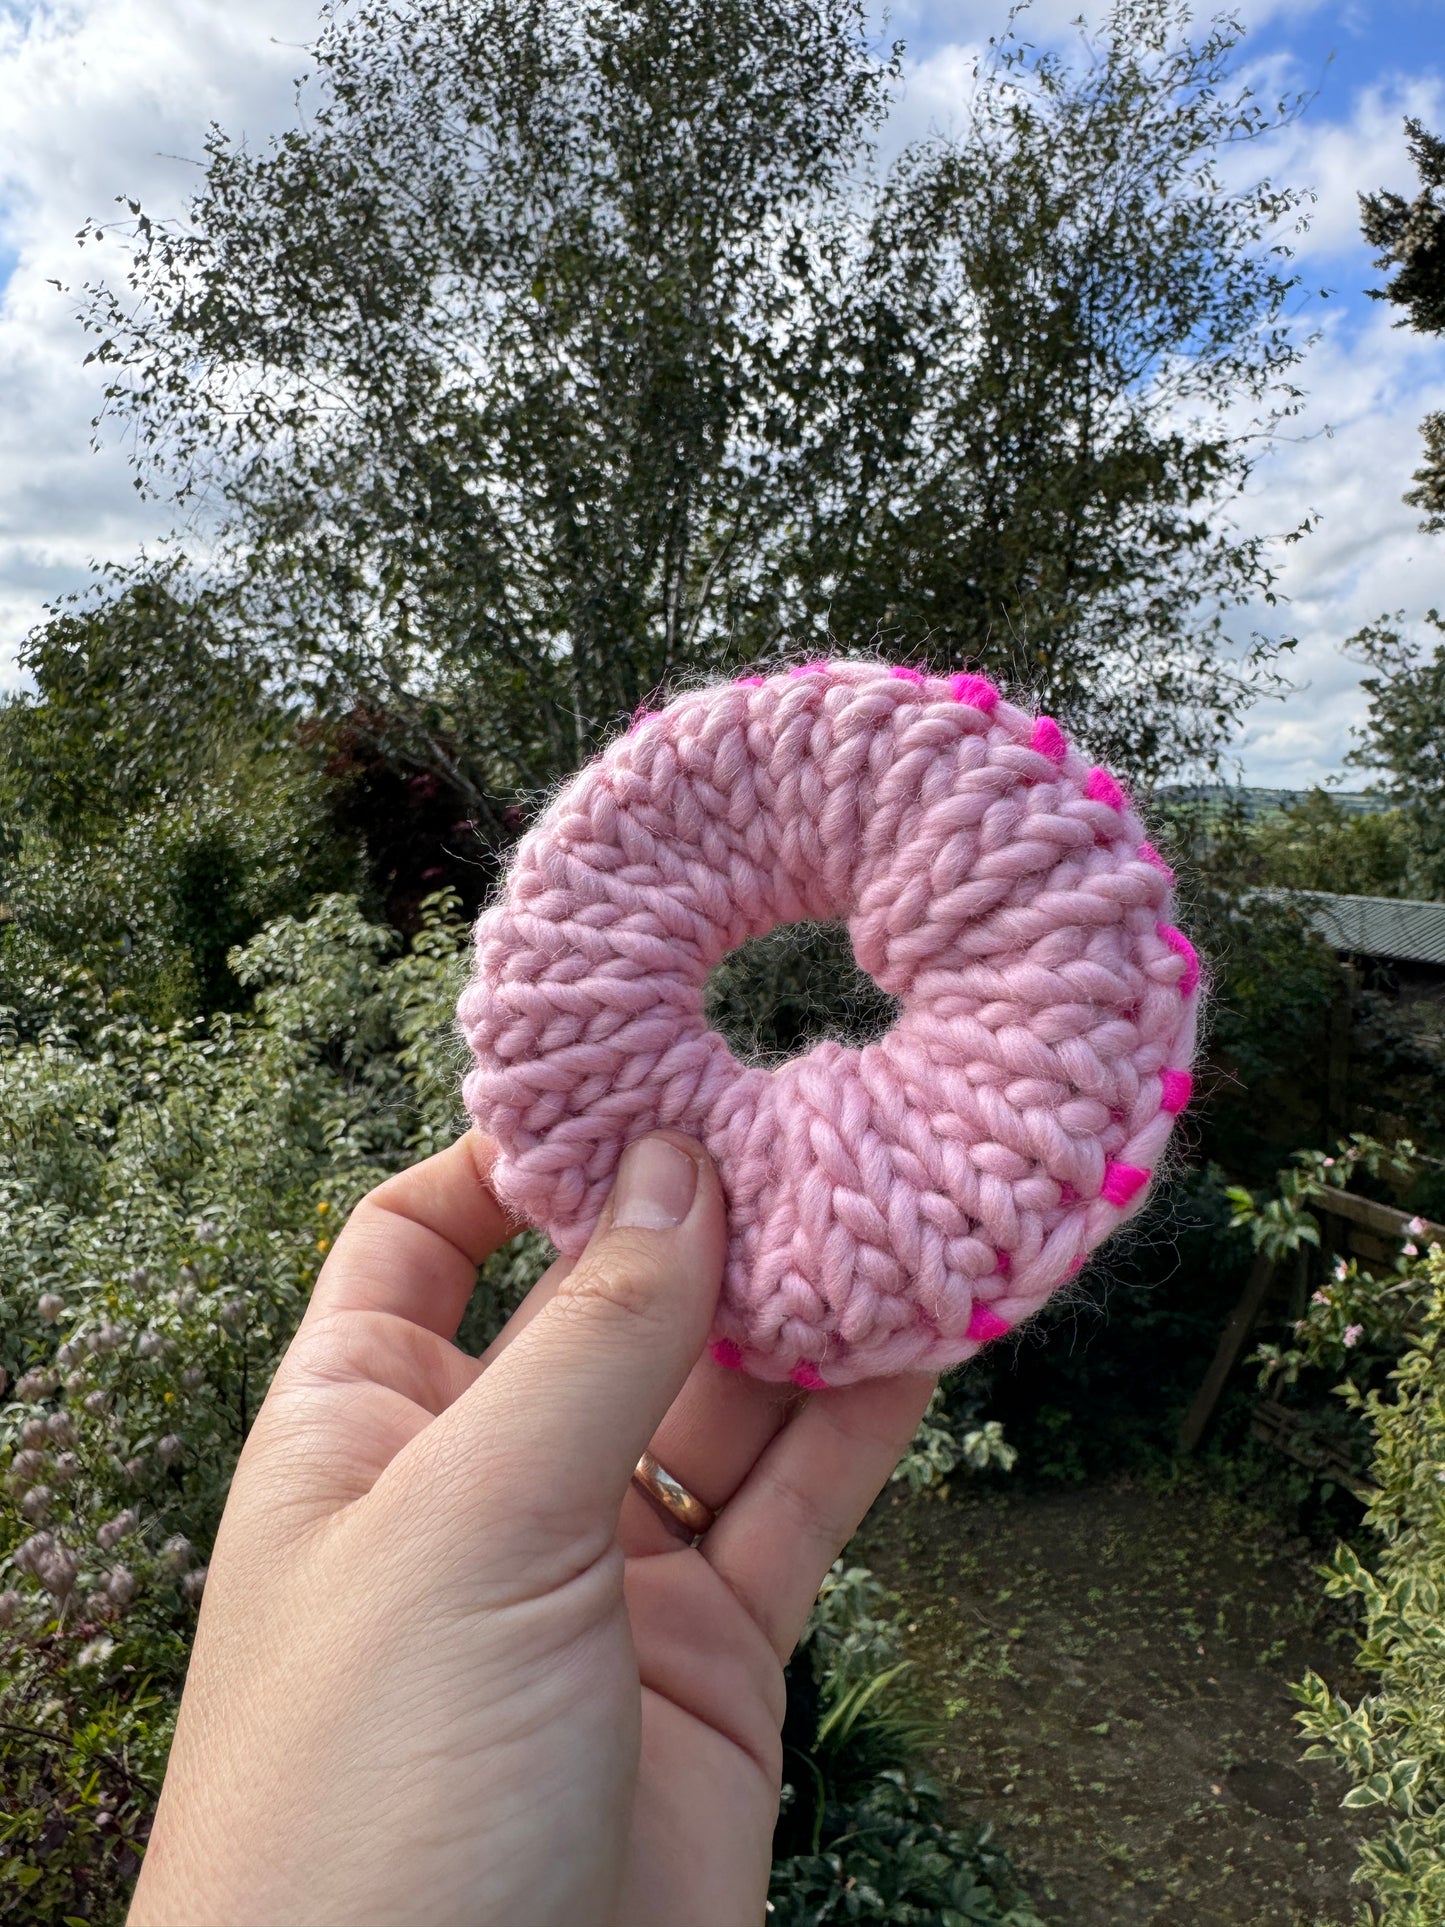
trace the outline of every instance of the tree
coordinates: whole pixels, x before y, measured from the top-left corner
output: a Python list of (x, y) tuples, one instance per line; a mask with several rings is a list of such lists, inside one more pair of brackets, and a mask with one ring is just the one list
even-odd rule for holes
[(184, 561), (105, 571), (92, 593), (71, 596), (25, 639), (20, 664), (34, 680), (34, 693), (21, 691), (0, 707), (0, 813), (13, 826), (31, 817), (70, 837), (94, 833), (152, 803), (175, 804), (236, 734), (275, 739), (286, 720), (266, 699), (263, 682), (226, 620), (225, 598), (211, 592), (190, 593)]
[(1406, 893), (1427, 899), (1445, 899), (1445, 746), (1439, 721), (1445, 713), (1445, 621), (1433, 610), (1426, 618), (1441, 637), (1431, 651), (1425, 642), (1406, 635), (1383, 619), (1357, 633), (1348, 644), (1374, 672), (1361, 680), (1369, 701), (1368, 719), (1358, 733), (1363, 739), (1347, 760), (1383, 773), (1382, 787), (1400, 811), (1408, 827)]
[[(1420, 178), (1421, 190), (1411, 201), (1389, 190), (1360, 196), (1364, 239), (1377, 250), (1376, 267), (1393, 275), (1384, 288), (1369, 290), (1372, 298), (1392, 302), (1404, 310), (1398, 326), (1411, 326), (1423, 333), (1445, 334), (1445, 170), (1445, 141), (1428, 131), (1417, 118), (1408, 118), (1405, 123), (1409, 151)], [(1404, 500), (1424, 512), (1423, 528), (1430, 533), (1445, 530), (1445, 413), (1433, 412), (1423, 419), (1425, 460)]]
[(269, 694), (238, 637), (227, 595), (188, 592), (179, 562), (106, 573), (91, 594), (70, 598), (30, 635), (20, 654), (36, 685), (0, 705), (0, 1003), (24, 1028), (43, 1028), (67, 1007), (90, 1008), (96, 985), (158, 1018), (237, 1005), (243, 994), (227, 955), (276, 915), (303, 910), (315, 893), (354, 880), (355, 852), (335, 831), (316, 752), (301, 740), (293, 717)]
[(317, 106), (297, 128), (256, 153), (214, 129), (188, 219), (167, 225), (130, 202), (124, 289), (89, 283), (83, 316), (147, 485), (208, 502), (274, 672), (328, 713), (370, 717), (386, 757), (450, 784), (493, 829), (515, 797), (547, 788), (660, 683), (794, 648), (887, 646), (1022, 676), (1110, 756), (1143, 777), (1212, 755), (1269, 675), (1270, 645), (1227, 649), (1226, 616), (1273, 581), (1265, 544), (1232, 528), (1227, 511), (1275, 422), (1296, 403), (1284, 233), (1304, 197), (1266, 182), (1238, 191), (1221, 182), (1222, 151), (1280, 123), (1229, 75), (1239, 29), (1221, 20), (1195, 45), (1183, 0), (1116, 0), (1075, 65), (1030, 50), (1013, 25), (980, 67), (968, 131), (915, 145), (888, 175), (872, 159), (899, 58), (870, 44), (859, 0), (376, 0), (328, 20), (313, 53)]

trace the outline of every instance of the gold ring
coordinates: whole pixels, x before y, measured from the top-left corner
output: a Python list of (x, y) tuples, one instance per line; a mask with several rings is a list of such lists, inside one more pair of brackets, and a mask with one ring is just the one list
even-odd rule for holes
[(632, 1482), (661, 1512), (667, 1522), (676, 1525), (689, 1540), (697, 1539), (706, 1533), (716, 1521), (717, 1514), (693, 1494), (649, 1452), (644, 1452), (632, 1474)]

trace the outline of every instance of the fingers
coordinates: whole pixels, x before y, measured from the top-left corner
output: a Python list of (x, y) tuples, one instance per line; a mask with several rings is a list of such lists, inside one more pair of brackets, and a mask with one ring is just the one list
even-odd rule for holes
[[(704, 1352), (648, 1445), (661, 1464), (708, 1506), (718, 1511), (732, 1499), (769, 1441), (784, 1424), (799, 1395), (793, 1386), (763, 1382), (721, 1367)], [(676, 1550), (682, 1541), (635, 1488), (628, 1493), (621, 1520), (621, 1543), (629, 1557)]]
[[(649, 1448), (688, 1489), (716, 1511), (728, 1502), (799, 1398), (794, 1386), (766, 1383), (721, 1367), (704, 1351), (649, 1443)], [(636, 1489), (630, 1487), (623, 1504), (619, 1532), (623, 1550), (630, 1557), (677, 1550), (684, 1541)], [(528, 1327), (576, 1267), (576, 1261), (558, 1257), (538, 1281), (479, 1359), (478, 1368), (487, 1368)]]
[(611, 1543), (632, 1470), (703, 1349), (720, 1286), (726, 1247), (725, 1207), (715, 1171), (701, 1147), (675, 1133), (656, 1133), (627, 1147), (616, 1187), (583, 1257), (491, 1356), (477, 1383), (414, 1442), (413, 1452), (432, 1461), (431, 1495), (458, 1530), (474, 1537), (479, 1516), (498, 1518), (510, 1508), (535, 1553), (566, 1547), (568, 1559), (598, 1556)]
[(317, 1280), (303, 1326), (331, 1313), (361, 1311), (391, 1313), (448, 1339), (453, 1338), (474, 1288), (478, 1265), (515, 1234), (517, 1228), (492, 1193), (489, 1180), (496, 1145), (475, 1131), (469, 1131), (450, 1147), (386, 1181), (363, 1199), (348, 1219)]
[(912, 1374), (814, 1395), (770, 1444), (755, 1468), (702, 1543), (702, 1553), (760, 1625), (781, 1660), (787, 1660), (801, 1634), (826, 1572), (853, 1534), (913, 1437), (936, 1381), (930, 1377)]

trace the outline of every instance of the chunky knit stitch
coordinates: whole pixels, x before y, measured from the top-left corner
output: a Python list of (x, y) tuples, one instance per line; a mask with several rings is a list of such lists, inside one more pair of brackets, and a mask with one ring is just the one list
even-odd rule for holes
[[(719, 1363), (815, 1390), (901, 1369), (937, 1370), (965, 1359), (1030, 1315), (1142, 1201), (1176, 1118), (1188, 1101), (1200, 984), (1199, 959), (1170, 919), (1171, 872), (1148, 843), (1118, 779), (1084, 761), (1055, 722), (1011, 706), (986, 679), (843, 660), (696, 690), (648, 714), (577, 775), (520, 844), (501, 896), (476, 924), (476, 968), (459, 1013), (476, 1061), (464, 1087), (470, 1114), (501, 1146), (494, 1177), (501, 1198), (575, 1255), (593, 1230), (626, 1142), (656, 1127), (675, 1127), (704, 1141), (722, 1171), (731, 1241), (712, 1350)], [(831, 1040), (775, 1068), (742, 1065), (704, 1018), (703, 988), (714, 965), (742, 942), (791, 921), (846, 919), (858, 963), (902, 1008), (890, 1032), (860, 1050)]]

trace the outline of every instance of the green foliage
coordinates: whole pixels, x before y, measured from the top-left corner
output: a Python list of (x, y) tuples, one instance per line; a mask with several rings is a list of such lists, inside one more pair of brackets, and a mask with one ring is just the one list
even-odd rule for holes
[(352, 881), (355, 860), (329, 820), (316, 754), (301, 745), (291, 720), (271, 703), (232, 635), (227, 610), (214, 594), (181, 595), (178, 566), (119, 574), (102, 593), (63, 606), (29, 638), (21, 656), (37, 686), (0, 706), (0, 999), (28, 1029), (123, 1005), (159, 1024), (240, 1004), (244, 993), (227, 960), (230, 951), (280, 914), (301, 912), (315, 894)]
[(159, 565), (107, 570), (91, 592), (61, 602), (23, 644), (19, 663), (35, 680), (34, 694), (19, 694), (6, 705), (0, 780), (4, 819), (38, 819), (52, 832), (75, 836), (117, 823), (159, 802), (175, 802), (223, 758), (239, 736), (260, 742), (279, 733), (283, 720), (267, 703), (262, 679), (238, 642), (225, 597), (188, 584), (183, 559)]
[(941, 1385), (933, 1394), (915, 1437), (892, 1475), (893, 1482), (904, 1482), (913, 1493), (928, 1491), (943, 1499), (949, 1495), (949, 1476), (961, 1463), (974, 1473), (992, 1468), (1007, 1472), (1017, 1463), (1018, 1451), (1004, 1439), (1002, 1424), (994, 1418), (960, 1431), (949, 1410), (948, 1393)]
[[(1405, 311), (1399, 325), (1409, 325), (1424, 333), (1445, 333), (1445, 155), (1445, 141), (1428, 131), (1418, 119), (1408, 117), (1405, 123), (1408, 148), (1420, 179), (1420, 191), (1411, 201), (1389, 190), (1361, 196), (1363, 238), (1377, 251), (1375, 266), (1393, 275), (1384, 288), (1370, 291), (1373, 297), (1394, 303)], [(1406, 501), (1424, 511), (1426, 531), (1445, 530), (1445, 413), (1431, 413), (1423, 423), (1427, 460), (1415, 476), (1416, 488), (1406, 495)]]
[[(1445, 639), (1435, 641), (1433, 651), (1383, 620), (1355, 634), (1348, 645), (1373, 672), (1361, 679), (1369, 706), (1360, 746), (1351, 753), (1351, 762), (1385, 773), (1383, 786), (1399, 812), (1406, 832), (1404, 894), (1434, 900), (1445, 898), (1445, 747), (1439, 722), (1445, 711)], [(1438, 635), (1445, 638), (1445, 624), (1433, 610), (1426, 619)]]
[[(448, 1142), (459, 1124), (453, 1011), (465, 934), (448, 899), (434, 900), (410, 949), (335, 896), (304, 920), (276, 920), (232, 960), (252, 1009), (164, 1027), (98, 1010), (88, 1038), (55, 1024), (34, 1039), (0, 1031), (0, 1208), (7, 1257), (0, 1298), (0, 1766), (0, 1852), (33, 1920), (119, 1921), (158, 1789), (209, 1548), (239, 1449), (338, 1224), (359, 1196), (393, 1169)], [(514, 1253), (480, 1289), (472, 1323), (484, 1343), (517, 1296)]]
[(881, 1775), (862, 1799), (830, 1809), (825, 1829), (827, 1844), (817, 1852), (794, 1855), (774, 1863), (768, 1919), (780, 1927), (815, 1927), (848, 1922), (875, 1927), (1044, 1927), (1041, 1919), (1018, 1887), (1017, 1877), (1005, 1853), (993, 1843), (989, 1826), (963, 1831), (943, 1824), (938, 1789), (925, 1776), (894, 1770)]
[(972, 658), (1027, 684), (1119, 765), (1144, 774), (1211, 757), (1270, 674), (1274, 644), (1224, 648), (1226, 613), (1273, 591), (1267, 546), (1221, 521), (1270, 430), (1297, 405), (1287, 235), (1307, 196), (1268, 181), (1235, 186), (1224, 156), (1290, 120), (1298, 102), (1267, 107), (1234, 75), (1239, 29), (1224, 16), (1195, 36), (1185, 0), (1114, 0), (1068, 57), (1037, 52), (1015, 18), (981, 63), (965, 131), (916, 143), (885, 173), (871, 149), (898, 75), (898, 52), (876, 50), (858, 1), (424, 0), (332, 10), (310, 61), (314, 90), (304, 122), (260, 149), (215, 131), (187, 220), (162, 220), (128, 202), (123, 285), (89, 284), (82, 307), (110, 412), (131, 431), (146, 484), (225, 501), (231, 577), (273, 665), (325, 715), (358, 717), (393, 764), (431, 771), (494, 829), (515, 793), (545, 790), (660, 683), (790, 648), (887, 644), (949, 664)]
[(1337, 797), (1317, 787), (1282, 810), (1271, 812), (1240, 828), (1233, 861), (1241, 885), (1272, 888), (1392, 897), (1413, 895), (1411, 822), (1403, 809), (1360, 812), (1347, 810)]
[(826, 1579), (793, 1665), (819, 1681), (818, 1701), (807, 1730), (788, 1742), (794, 1712), (785, 1728), (785, 1786), (770, 1892), (769, 1919), (800, 1927), (855, 1921), (865, 1927), (964, 1927), (964, 1923), (993, 1923), (997, 1927), (1043, 1927), (1022, 1893), (1009, 1858), (992, 1843), (990, 1827), (958, 1829), (944, 1823), (940, 1791), (915, 1763), (936, 1732), (909, 1683), (909, 1664), (901, 1655), (901, 1603), (870, 1572), (839, 1560)]
[[(1445, 1915), (1445, 1645), (1440, 1634), (1445, 1601), (1445, 1251), (1436, 1245), (1426, 1255), (1410, 1248), (1392, 1277), (1376, 1279), (1346, 1265), (1310, 1307), (1291, 1354), (1275, 1366), (1297, 1370), (1301, 1363), (1335, 1366), (1347, 1356), (1355, 1368), (1338, 1389), (1370, 1439), (1372, 1487), (1363, 1522), (1375, 1543), (1364, 1559), (1352, 1546), (1340, 1545), (1328, 1570), (1325, 1590), (1336, 1599), (1357, 1601), (1361, 1619), (1356, 1665), (1379, 1683), (1353, 1704), (1311, 1672), (1298, 1688), (1300, 1726), (1313, 1743), (1307, 1757), (1335, 1757), (1355, 1781), (1343, 1804), (1368, 1811), (1383, 1824), (1362, 1842), (1359, 1875), (1377, 1902), (1366, 1918), (1387, 1927), (1431, 1927)], [(1365, 1371), (1382, 1350), (1396, 1359), (1382, 1383), (1368, 1384)]]
[(1310, 929), (1299, 906), (1287, 900), (1266, 900), (1237, 891), (1228, 877), (1214, 873), (1197, 884), (1190, 932), (1213, 971), (1208, 1051), (1214, 1071), (1208, 1121), (1211, 1154), (1231, 1172), (1262, 1176), (1273, 1168), (1290, 1144), (1319, 1139), (1331, 1129), (1328, 1038), (1332, 1010), (1345, 993), (1339, 963), (1324, 941)]
[(1229, 1186), (1226, 1193), (1232, 1208), (1230, 1228), (1247, 1228), (1256, 1251), (1276, 1262), (1308, 1245), (1318, 1248), (1321, 1239), (1318, 1223), (1305, 1207), (1316, 1196), (1305, 1174), (1293, 1169), (1279, 1172), (1277, 1193), (1260, 1201), (1243, 1186)]

